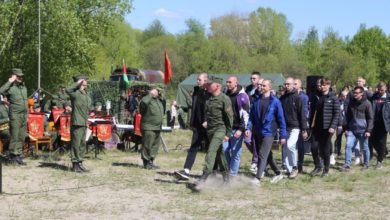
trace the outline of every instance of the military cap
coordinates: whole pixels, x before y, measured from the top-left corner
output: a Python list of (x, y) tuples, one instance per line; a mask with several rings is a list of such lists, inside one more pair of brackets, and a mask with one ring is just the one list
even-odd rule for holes
[(222, 84), (223, 83), (223, 79), (221, 78), (211, 76), (211, 78), (210, 76), (207, 82), (209, 84), (215, 83)]
[(102, 106), (102, 103), (101, 102), (97, 102), (96, 101), (95, 106)]
[(19, 76), (24, 76), (24, 75), (21, 69), (19, 68), (14, 68), (11, 70), (12, 74)]
[(39, 108), (40, 108), (40, 104), (36, 102), (35, 102), (33, 106), (34, 109)]
[(81, 79), (88, 80), (88, 77), (84, 75), (75, 75), (77, 76), (73, 76), (74, 83), (75, 82), (77, 82)]

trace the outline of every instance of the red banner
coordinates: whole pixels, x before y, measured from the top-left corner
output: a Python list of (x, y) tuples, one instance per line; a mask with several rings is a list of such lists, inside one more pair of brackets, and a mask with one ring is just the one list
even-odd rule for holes
[(28, 122), (27, 131), (29, 135), (30, 139), (35, 140), (39, 138), (40, 137), (44, 136), (44, 117), (45, 117), (43, 113), (30, 113), (28, 117)]
[(167, 50), (165, 50), (165, 65), (164, 80), (164, 84), (167, 85), (171, 81), (172, 75), (171, 63), (169, 58), (168, 55)]
[(51, 112), (53, 119), (54, 122), (56, 122), (58, 118), (64, 111), (65, 110), (61, 108), (59, 109), (52, 109)]
[(107, 141), (111, 139), (112, 133), (112, 125), (110, 124), (97, 124), (96, 129), (97, 127), (97, 136), (98, 140), (104, 142), (102, 141)]
[(60, 123), (60, 130), (61, 140), (64, 141), (70, 141), (71, 139), (70, 130), (70, 126), (71, 116), (69, 115), (63, 115), (59, 117)]

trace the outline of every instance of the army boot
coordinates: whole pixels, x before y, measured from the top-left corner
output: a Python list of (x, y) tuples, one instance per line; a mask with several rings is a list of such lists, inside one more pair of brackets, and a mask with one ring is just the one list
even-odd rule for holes
[(223, 181), (223, 185), (226, 186), (228, 186), (230, 183), (230, 176), (229, 172), (225, 172), (227, 171), (223, 172), (222, 173)]
[(72, 162), (72, 171), (78, 173), (80, 173), (84, 171), (80, 168), (79, 163), (75, 162)]
[(151, 165), (152, 169), (159, 169), (160, 167), (154, 163), (154, 159), (151, 159)]
[(78, 165), (83, 172), (89, 172), (89, 170), (84, 166), (82, 162), (78, 163)]
[(19, 155), (15, 157), (15, 159), (18, 165), (22, 165), (23, 166), (27, 165), (23, 160), (23, 158)]

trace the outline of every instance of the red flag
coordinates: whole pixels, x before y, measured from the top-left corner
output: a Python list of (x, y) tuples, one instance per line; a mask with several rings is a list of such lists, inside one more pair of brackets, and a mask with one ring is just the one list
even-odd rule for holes
[(164, 80), (164, 84), (166, 85), (171, 81), (172, 75), (171, 65), (168, 55), (167, 50), (165, 50), (165, 65)]

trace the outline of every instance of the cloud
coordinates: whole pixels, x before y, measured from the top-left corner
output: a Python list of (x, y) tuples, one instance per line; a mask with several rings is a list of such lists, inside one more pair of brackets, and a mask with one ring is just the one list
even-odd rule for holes
[(174, 18), (180, 18), (181, 16), (177, 13), (170, 11), (167, 10), (163, 8), (159, 8), (161, 9), (157, 9), (154, 13), (154, 15), (159, 17)]

